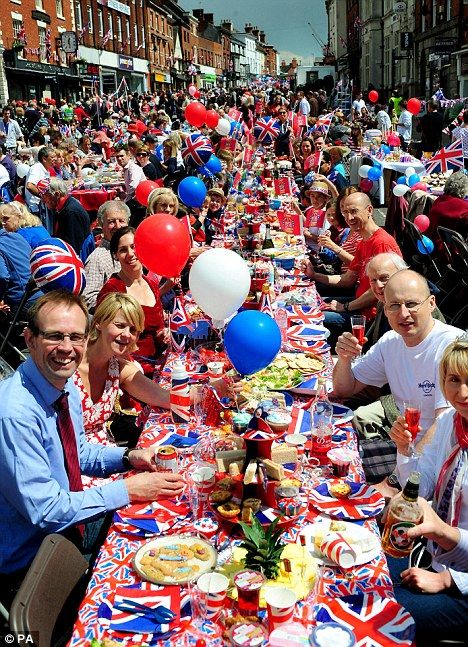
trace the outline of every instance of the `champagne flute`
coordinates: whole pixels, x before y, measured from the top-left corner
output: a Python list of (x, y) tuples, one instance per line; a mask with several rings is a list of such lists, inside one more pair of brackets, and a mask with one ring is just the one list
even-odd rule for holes
[(411, 400), (406, 400), (404, 403), (404, 415), (407, 426), (412, 438), (412, 440), (409, 445), (410, 458), (418, 458), (418, 455), (416, 451), (414, 442), (419, 432), (420, 419), (421, 415), (421, 404), (419, 401)]
[(364, 343), (365, 333), (365, 329), (366, 317), (363, 315), (351, 315), (351, 324), (353, 336), (357, 338), (359, 343), (362, 347)]

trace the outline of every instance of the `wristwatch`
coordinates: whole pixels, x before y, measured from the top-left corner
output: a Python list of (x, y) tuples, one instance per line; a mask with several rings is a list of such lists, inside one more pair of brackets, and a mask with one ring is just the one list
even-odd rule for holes
[(124, 452), (122, 456), (122, 462), (124, 466), (129, 471), (132, 467), (130, 462), (129, 455), (132, 450), (131, 448), (127, 448)]
[(344, 312), (348, 312), (349, 310), (349, 308), (350, 302), (345, 302), (343, 305)]
[(386, 480), (388, 485), (399, 490), (401, 490), (402, 489), (397, 476), (394, 472), (388, 476)]

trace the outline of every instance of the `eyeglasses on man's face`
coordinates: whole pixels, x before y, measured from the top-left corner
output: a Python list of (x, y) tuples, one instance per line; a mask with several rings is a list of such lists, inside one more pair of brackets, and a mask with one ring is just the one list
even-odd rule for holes
[(71, 344), (78, 346), (84, 345), (87, 338), (87, 333), (80, 333), (76, 332), (68, 334), (65, 334), (58, 331), (40, 331), (39, 329), (38, 333), (46, 342), (51, 344), (58, 345), (64, 342), (65, 338), (69, 339)]
[(422, 301), (415, 301), (411, 300), (403, 302), (396, 302), (388, 304), (385, 306), (388, 312), (397, 313), (401, 308), (403, 306), (411, 313), (417, 312), (424, 303), (429, 299), (431, 295), (429, 295)]

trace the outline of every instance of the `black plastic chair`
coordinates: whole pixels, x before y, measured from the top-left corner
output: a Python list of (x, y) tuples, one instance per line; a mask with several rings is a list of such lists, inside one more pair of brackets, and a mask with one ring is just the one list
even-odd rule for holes
[(403, 218), (404, 226), (403, 253), (408, 263), (433, 281), (439, 288), (443, 280), (444, 275), (440, 270), (430, 253), (422, 254), (419, 249), (418, 244), (419, 242), (424, 249), (426, 247), (423, 236), (417, 227), (408, 218)]
[[(450, 324), (465, 327), (468, 325), (468, 303), (466, 303), (466, 297), (468, 294), (468, 246), (460, 233), (445, 227), (439, 226), (436, 231), (442, 242), (446, 257), (446, 265), (449, 276), (453, 286), (447, 293), (439, 304), (440, 309), (444, 312), (449, 312), (450, 320)], [(461, 308), (459, 304), (465, 304)]]

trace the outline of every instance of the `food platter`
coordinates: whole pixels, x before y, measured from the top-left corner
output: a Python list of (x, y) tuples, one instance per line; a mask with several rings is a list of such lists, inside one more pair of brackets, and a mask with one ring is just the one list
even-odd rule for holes
[(133, 562), (134, 568), (142, 579), (158, 584), (182, 584), (198, 578), (202, 574), (214, 568), (217, 562), (217, 551), (206, 541), (194, 536), (162, 536), (146, 542), (136, 553)]
[(241, 395), (247, 399), (254, 397), (261, 397), (261, 394), (270, 391), (277, 391), (293, 389), (303, 383), (305, 378), (319, 373), (325, 368), (325, 364), (322, 358), (310, 352), (304, 353), (280, 353), (275, 359), (270, 366), (251, 377), (243, 379), (243, 388)]

